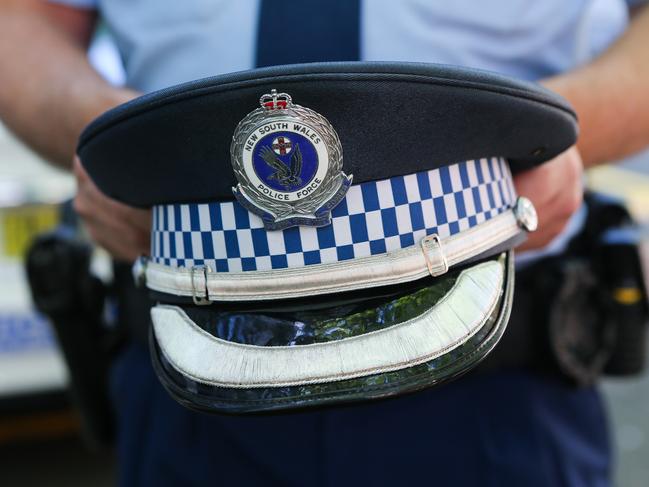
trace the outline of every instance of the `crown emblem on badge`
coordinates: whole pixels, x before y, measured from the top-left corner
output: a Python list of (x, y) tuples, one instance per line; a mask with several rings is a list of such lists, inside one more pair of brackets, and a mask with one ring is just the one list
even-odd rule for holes
[(292, 104), (292, 97), (286, 93), (277, 93), (278, 90), (272, 89), (270, 94), (265, 94), (261, 96), (259, 102), (263, 109), (271, 111), (276, 110), (280, 110), (289, 108)]
[(260, 108), (251, 111), (236, 127), (231, 148), (231, 156), (233, 168), (238, 183), (233, 192), (238, 201), (248, 210), (260, 216), (266, 229), (275, 230), (301, 225), (322, 226), (331, 223), (331, 211), (343, 198), (352, 182), (352, 176), (347, 176), (342, 170), (342, 147), (337, 134), (327, 119), (311, 109), (294, 104), (291, 95), (272, 89), (270, 93), (263, 94), (259, 100)]

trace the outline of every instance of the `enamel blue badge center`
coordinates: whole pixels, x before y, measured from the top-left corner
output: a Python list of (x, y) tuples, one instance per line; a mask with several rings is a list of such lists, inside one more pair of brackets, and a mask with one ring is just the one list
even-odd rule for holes
[(248, 114), (238, 125), (235, 131), (231, 148), (232, 164), (238, 183), (233, 192), (238, 201), (250, 211), (260, 216), (266, 229), (275, 230), (301, 225), (320, 226), (329, 224), (331, 220), (331, 210), (341, 201), (353, 179), (342, 172), (342, 147), (337, 134), (327, 119), (313, 110), (293, 104), (290, 95), (272, 90), (271, 94), (263, 95), (260, 100), (261, 107)]

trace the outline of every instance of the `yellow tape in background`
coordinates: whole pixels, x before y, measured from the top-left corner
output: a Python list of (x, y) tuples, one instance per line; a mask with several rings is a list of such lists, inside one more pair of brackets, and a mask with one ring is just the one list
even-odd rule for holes
[(29, 245), (38, 234), (52, 229), (60, 222), (59, 205), (37, 204), (7, 208), (0, 208), (0, 257), (11, 258), (22, 258), (25, 254)]

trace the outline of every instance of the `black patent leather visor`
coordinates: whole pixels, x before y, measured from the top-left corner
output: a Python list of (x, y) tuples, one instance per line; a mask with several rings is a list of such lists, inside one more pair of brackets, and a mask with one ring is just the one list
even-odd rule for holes
[(212, 412), (241, 413), (291, 409), (398, 395), (426, 387), (459, 375), (479, 362), (496, 344), (503, 332), (509, 315), (513, 285), (512, 256), (510, 252), (449, 273), (441, 278), (428, 278), (399, 289), (387, 288), (374, 291), (372, 299), (360, 293), (311, 304), (288, 302), (262, 306), (221, 306), (157, 305), (152, 312), (154, 325), (151, 331), (154, 364), (164, 385), (177, 400), (190, 407)]

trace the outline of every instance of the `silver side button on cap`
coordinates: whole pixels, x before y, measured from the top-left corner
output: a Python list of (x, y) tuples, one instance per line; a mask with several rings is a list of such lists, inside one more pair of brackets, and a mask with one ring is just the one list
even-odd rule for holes
[(532, 202), (527, 198), (519, 196), (513, 209), (513, 210), (519, 226), (528, 232), (532, 232), (536, 230), (538, 226), (538, 215)]

